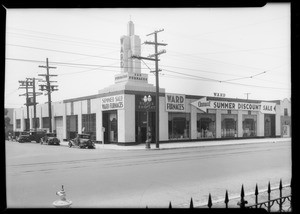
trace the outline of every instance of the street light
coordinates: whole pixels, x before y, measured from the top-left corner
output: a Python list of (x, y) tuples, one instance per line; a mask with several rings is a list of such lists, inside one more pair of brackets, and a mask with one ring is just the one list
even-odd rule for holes
[(146, 133), (146, 148), (148, 149), (152, 148), (150, 146), (151, 136), (151, 132), (149, 130), (149, 110), (151, 106), (152, 97), (149, 94), (147, 98), (146, 94), (143, 99), (144, 103), (146, 104), (147, 118)]

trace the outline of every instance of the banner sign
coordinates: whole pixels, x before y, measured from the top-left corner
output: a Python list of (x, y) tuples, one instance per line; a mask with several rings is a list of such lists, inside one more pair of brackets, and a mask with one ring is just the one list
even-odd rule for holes
[(166, 99), (166, 111), (169, 112), (181, 112), (185, 111), (185, 95), (169, 94), (167, 94), (165, 95)]
[(276, 114), (276, 103), (265, 102), (257, 103), (248, 103), (238, 102), (218, 101), (210, 100), (208, 101), (206, 97), (204, 97), (190, 104), (201, 110), (205, 112), (209, 109), (216, 109), (237, 110), (258, 111), (259, 111), (264, 114)]
[(102, 111), (110, 110), (123, 109), (124, 107), (124, 95), (116, 95), (114, 96), (110, 96), (101, 98), (101, 107)]

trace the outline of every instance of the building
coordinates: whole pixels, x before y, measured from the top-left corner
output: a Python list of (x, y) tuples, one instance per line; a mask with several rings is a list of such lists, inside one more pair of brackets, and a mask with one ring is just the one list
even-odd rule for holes
[(11, 135), (12, 137), (13, 131), (13, 115), (14, 109), (12, 108), (5, 108), (5, 139), (9, 139), (7, 138)]
[[(77, 133), (90, 133), (96, 141), (107, 143), (115, 143), (121, 145), (131, 145), (145, 142), (147, 129), (152, 133), (152, 141), (155, 142), (155, 127), (156, 89), (154, 85), (148, 83), (148, 75), (141, 72), (141, 65), (140, 60), (131, 58), (132, 55), (141, 55), (141, 42), (139, 36), (134, 34), (134, 23), (129, 21), (126, 35), (121, 37), (121, 51), (120, 55), (121, 69), (120, 73), (115, 75), (114, 84), (98, 91), (98, 94), (55, 102), (52, 103), (52, 128), (60, 139), (74, 138)], [(237, 99), (221, 97), (211, 97), (166, 93), (164, 88), (159, 88), (159, 142), (213, 139), (248, 138), (255, 137), (282, 137), (282, 105), (282, 101), (270, 101)], [(33, 106), (29, 108), (29, 124), (27, 118), (26, 108), (14, 109), (14, 132), (20, 132), (28, 128), (33, 129)], [(37, 128), (49, 130), (48, 104), (39, 104), (37, 108)], [(152, 100), (146, 102), (145, 98), (150, 96)]]
[(291, 129), (292, 131), (291, 124), (291, 101), (286, 98), (282, 101), (281, 102), (281, 125), (282, 131), (281, 133), (282, 137), (291, 137)]

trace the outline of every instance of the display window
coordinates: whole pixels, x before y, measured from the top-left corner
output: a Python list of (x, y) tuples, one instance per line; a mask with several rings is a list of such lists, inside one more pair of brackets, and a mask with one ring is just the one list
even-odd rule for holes
[(25, 130), (27, 130), (27, 132), (30, 128), (30, 124), (29, 119), (25, 119)]
[(50, 122), (49, 117), (43, 117), (42, 120), (42, 128), (50, 128)]
[(230, 137), (237, 137), (237, 117), (239, 117), (235, 114), (231, 114), (227, 115), (222, 114), (224, 115), (221, 115), (221, 137), (225, 137), (223, 138)]
[(82, 127), (84, 131), (82, 132), (90, 134), (92, 140), (96, 140), (96, 114), (83, 114), (82, 117)]
[(169, 112), (168, 119), (169, 137), (169, 139), (174, 140), (189, 139), (190, 137), (190, 114), (188, 113), (173, 113)]
[(216, 134), (215, 136), (216, 125), (215, 123), (216, 119), (216, 115), (214, 114), (204, 114), (198, 113), (197, 116), (197, 137), (198, 139), (205, 138), (215, 138)]
[(39, 122), (40, 124), (39, 118), (32, 118), (32, 128), (39, 128), (40, 126), (40, 125)]
[[(16, 119), (16, 128), (21, 128), (21, 119)], [(25, 120), (25, 125), (26, 123), (26, 118)]]
[(243, 115), (243, 137), (253, 137), (257, 136), (257, 116), (255, 115)]
[(75, 138), (78, 132), (78, 116), (76, 115), (70, 115), (70, 116), (68, 115), (66, 119), (67, 125), (67, 137), (68, 139), (72, 139)]

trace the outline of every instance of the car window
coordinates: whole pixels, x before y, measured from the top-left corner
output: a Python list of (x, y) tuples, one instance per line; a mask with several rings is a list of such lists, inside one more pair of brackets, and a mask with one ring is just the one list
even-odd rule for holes
[(89, 136), (87, 135), (82, 135), (78, 137), (85, 139), (89, 139)]

